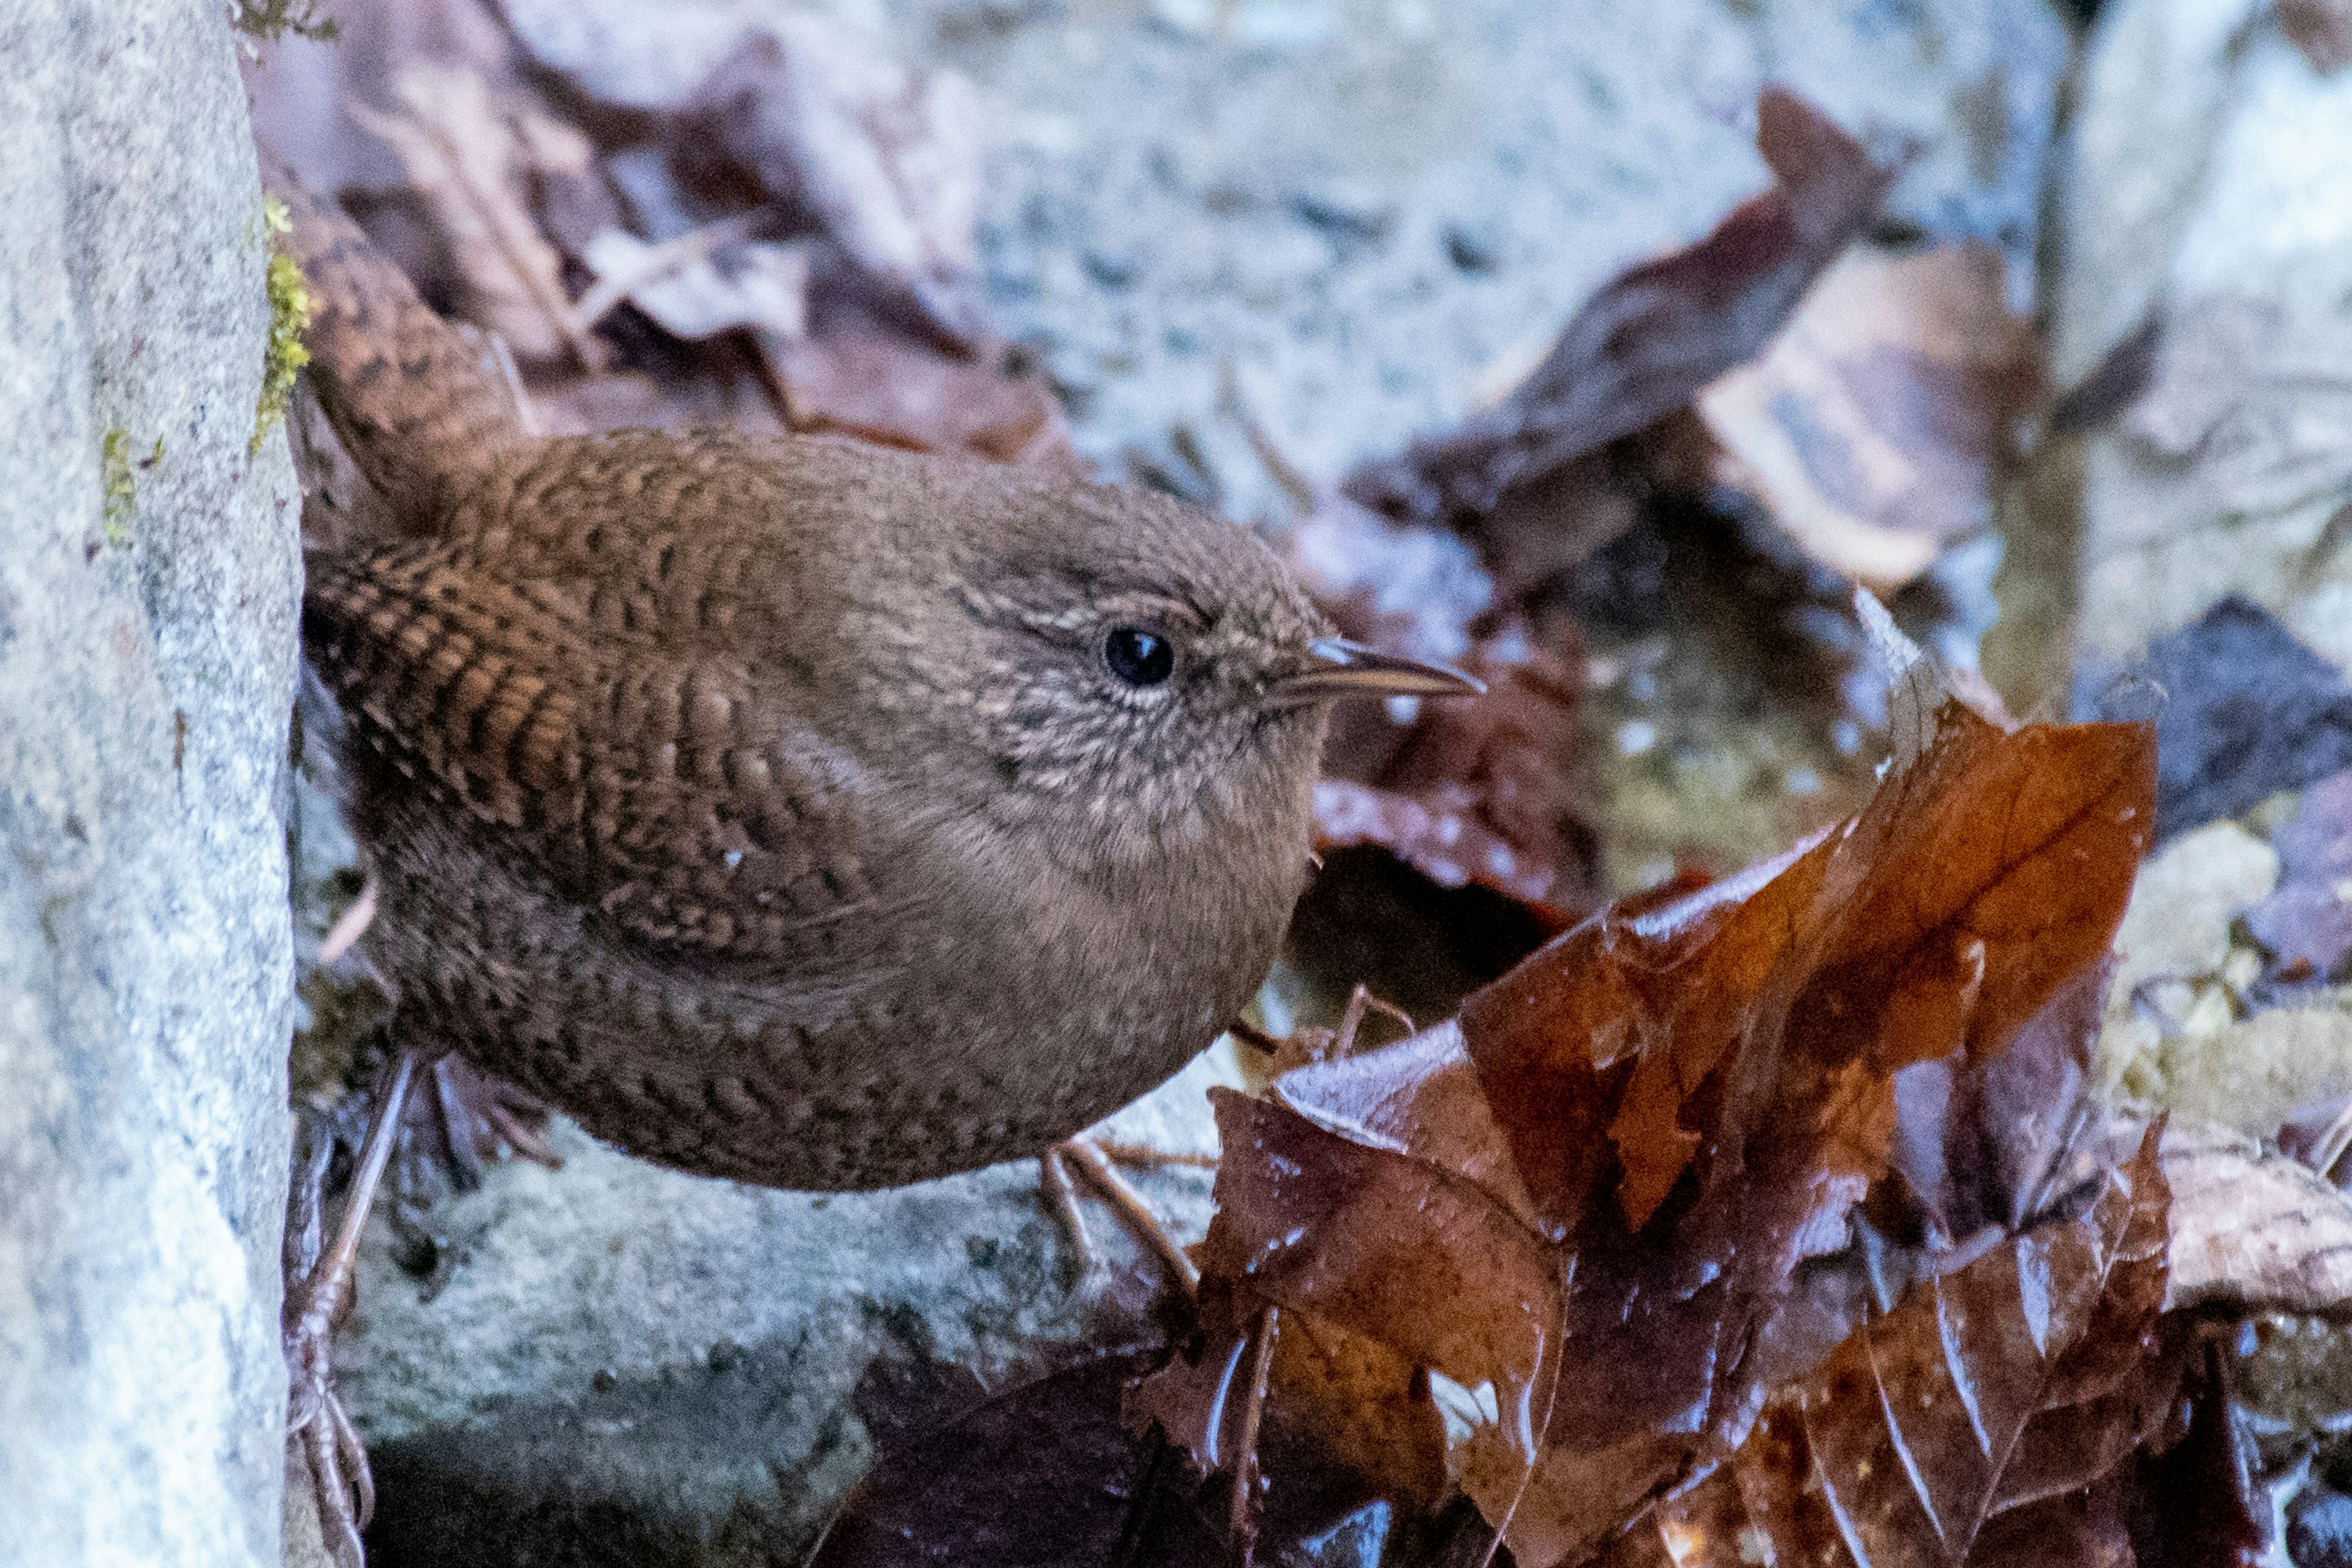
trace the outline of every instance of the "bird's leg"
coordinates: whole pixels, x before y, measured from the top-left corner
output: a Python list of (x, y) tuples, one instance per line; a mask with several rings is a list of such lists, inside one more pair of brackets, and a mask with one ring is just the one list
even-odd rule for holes
[(1197, 1290), (1199, 1271), (1136, 1190), (1114, 1167), (1114, 1157), (1131, 1164), (1183, 1164), (1214, 1168), (1214, 1156), (1170, 1152), (1141, 1146), (1107, 1142), (1084, 1132), (1048, 1150), (1041, 1158), (1041, 1186), (1057, 1215), (1072, 1234), (1085, 1268), (1090, 1272), (1099, 1261), (1085, 1226), (1076, 1200), (1074, 1173), (1114, 1210), (1132, 1232), (1158, 1253), (1188, 1297)]
[[(1198, 1270), (1116, 1165), (1144, 1169), (1180, 1165), (1214, 1170), (1218, 1157), (1204, 1153), (1166, 1151), (1087, 1132), (1059, 1143), (1041, 1156), (1040, 1188), (1045, 1202), (1072, 1237), (1085, 1268), (1090, 1271), (1100, 1262), (1078, 1208), (1077, 1184), (1080, 1180), (1110, 1205), (1127, 1226), (1161, 1257), (1189, 1295), (1198, 1287)], [(1350, 1055), (1368, 1016), (1376, 1012), (1397, 1022), (1408, 1036), (1416, 1028), (1411, 1016), (1358, 984), (1336, 1029), (1301, 1029), (1285, 1040), (1276, 1040), (1239, 1021), (1234, 1030), (1250, 1044), (1275, 1053), (1275, 1071)]]
[(1417, 1032), (1413, 1019), (1402, 1009), (1375, 996), (1366, 986), (1359, 984), (1354, 989), (1342, 1016), (1336, 1037), (1329, 1047), (1329, 1059), (1342, 1059), (1352, 1054), (1356, 1047), (1356, 1039), (1368, 1014), (1377, 1012), (1400, 1025), (1408, 1037)]
[[(289, 1377), (288, 1430), (302, 1441), (316, 1498), (321, 1532), (341, 1568), (359, 1568), (364, 1560), (360, 1533), (373, 1512), (373, 1484), (363, 1447), (332, 1391), (331, 1337), (352, 1298), (356, 1256), (370, 1206), (393, 1150), (420, 1061), (415, 1052), (403, 1048), (374, 1100), (369, 1128), (332, 1245), (289, 1284), (282, 1319), (282, 1343)], [(305, 1191), (297, 1200), (306, 1235), (315, 1237), (318, 1195)], [(313, 1160), (310, 1177), (323, 1181), (323, 1163)]]

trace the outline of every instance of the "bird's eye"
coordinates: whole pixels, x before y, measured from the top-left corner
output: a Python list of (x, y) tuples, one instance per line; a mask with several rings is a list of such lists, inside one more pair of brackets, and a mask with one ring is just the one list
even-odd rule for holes
[(1104, 647), (1105, 662), (1112, 674), (1123, 682), (1139, 688), (1154, 686), (1168, 680), (1174, 663), (1172, 647), (1166, 637), (1137, 626), (1120, 626), (1110, 630)]

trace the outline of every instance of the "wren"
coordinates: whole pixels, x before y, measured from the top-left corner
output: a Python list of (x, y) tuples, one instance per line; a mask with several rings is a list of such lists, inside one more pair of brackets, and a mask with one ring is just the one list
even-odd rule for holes
[[(395, 997), (396, 1103), (415, 1063), (451, 1052), (529, 1089), (612, 1144), (685, 1171), (786, 1188), (837, 1190), (902, 1184), (1045, 1150), (1162, 1081), (1234, 1019), (1267, 971), (1308, 868), (1311, 799), (1328, 709), (1340, 696), (1475, 691), (1465, 676), (1343, 643), (1274, 554), (1246, 530), (1159, 496), (980, 462), (808, 436), (527, 435), (506, 380), (337, 209), (289, 188), (290, 247), (314, 298), (310, 388), (391, 521), (306, 549), (305, 653), (342, 710), (352, 822), (381, 896), (369, 955)], [(336, 1468), (329, 1436), (362, 1464), (325, 1386), (324, 1339), (345, 1298), (356, 1222), (348, 1216), (328, 1268), (288, 1303), (297, 1415), (324, 1493)], [(389, 1145), (382, 1104), (352, 1207), (362, 1208)]]

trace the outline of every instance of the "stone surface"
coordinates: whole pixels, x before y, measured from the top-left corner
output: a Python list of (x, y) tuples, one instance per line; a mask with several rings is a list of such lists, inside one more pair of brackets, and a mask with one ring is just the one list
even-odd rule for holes
[(282, 437), (253, 446), (268, 318), (259, 187), (225, 9), (212, 5), (55, 2), (0, 12), (0, 1563), (211, 1566), (278, 1562), (284, 1375), (278, 1348), (278, 1232), (286, 1192), (285, 1051), (291, 979), (280, 813), (299, 572), (292, 479)]
[[(446, 1268), (421, 1284), (394, 1263), (392, 1227), (380, 1214), (362, 1254), (360, 1307), (338, 1353), (338, 1374), (373, 1456), (381, 1501), (368, 1542), (379, 1568), (514, 1561), (713, 1566), (800, 1561), (838, 1500), (871, 1463), (875, 1423), (920, 1415), (919, 1387), (959, 1371), (994, 1384), (1087, 1339), (1138, 1334), (1160, 1268), (1096, 1201), (1081, 1202), (1104, 1268), (1083, 1278), (1073, 1248), (1038, 1197), (1037, 1165), (1027, 1161), (897, 1191), (825, 1196), (766, 1190), (683, 1175), (619, 1154), (559, 1121), (560, 1172), (517, 1163), (493, 1168), (483, 1186), (432, 1213)], [(1173, 1151), (1214, 1149), (1203, 1088), (1240, 1079), (1223, 1047), (1110, 1124), (1120, 1138)], [(1179, 1167), (1137, 1182), (1179, 1241), (1196, 1241), (1208, 1225), (1209, 1172)]]
[(2184, 835), (2147, 860), (2140, 871), (2115, 944), (2121, 957), (2115, 989), (2126, 993), (2158, 975), (2192, 978), (2219, 972), (2229, 954), (2231, 921), (2273, 891), (2281, 865), (2276, 851), (2233, 821), (2216, 822)]
[[(2231, 944), (2232, 922), (2275, 888), (2280, 868), (2277, 852), (2238, 823), (2225, 819), (2183, 834), (2144, 862), (2116, 938), (2117, 970), (2108, 994), (2095, 1075), (2097, 1082), (2150, 1105), (2176, 1105), (2175, 1070), (2194, 1065), (2212, 1039), (2237, 1025), (2240, 1010), (2235, 998), (2262, 968), (2259, 952)], [(2223, 1111), (2216, 1119), (2236, 1124), (2236, 1118)]]
[(2121, 656), (2196, 616), (2225, 593), (2241, 592), (2275, 613), (2302, 638), (2340, 663), (2352, 662), (2352, 553), (2333, 521), (2352, 496), (2352, 73), (2320, 74), (2252, 0), (2121, 0), (2105, 8), (2087, 55), (2064, 184), (2053, 317), (2054, 365), (2061, 386), (2078, 383), (2152, 322), (2153, 356), (2144, 390), (2124, 401), (2083, 452), (2083, 642), (2094, 652)]
[(2252, 1136), (2271, 1136), (2290, 1115), (2352, 1091), (2352, 1015), (2335, 1005), (2264, 1010), (2210, 1034), (2192, 1031), (2166, 1042), (2161, 1054), (2164, 1086), (2158, 1101), (2186, 1116), (2220, 1123)]

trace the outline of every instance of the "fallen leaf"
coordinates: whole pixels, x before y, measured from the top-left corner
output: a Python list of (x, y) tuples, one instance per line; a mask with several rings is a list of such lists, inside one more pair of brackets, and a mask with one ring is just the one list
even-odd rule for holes
[(2137, 1568), (2254, 1568), (2270, 1561), (2271, 1506), (2267, 1489), (2254, 1478), (2249, 1445), (2238, 1428), (2230, 1370), (2231, 1359), (2223, 1347), (2195, 1321), (2175, 1321), (2169, 1337), (2178, 1343), (2167, 1355), (2180, 1381), (2165, 1429), (2153, 1434), (2134, 1462), (2128, 1524)]
[(2273, 1311), (2336, 1317), (2352, 1316), (2352, 1200), (2301, 1161), (2265, 1152), (2255, 1141), (2207, 1123), (2174, 1121), (2166, 1130), (2161, 1154), (2173, 1192), (2172, 1258), (2167, 1309), (2220, 1306), (2245, 1312)]
[(1556, 909), (1575, 912), (1588, 907), (1592, 855), (1584, 830), (1578, 700), (1580, 679), (1569, 651), (1538, 645), (1522, 622), (1493, 609), (1494, 585), (1462, 540), (1436, 528), (1395, 524), (1340, 497), (1329, 497), (1293, 531), (1292, 564), (1345, 636), (1381, 650), (1456, 666), (1487, 682), (1486, 696), (1465, 702), (1348, 705), (1334, 715), (1315, 804), (1319, 851), (1377, 844), (1443, 889), (1480, 885), (1532, 908), (1557, 930)]
[(2017, 1230), (2092, 1172), (2105, 1135), (2103, 1107), (2089, 1091), (2091, 1060), (2116, 964), (2112, 959), (2088, 966), (2064, 985), (1999, 1056), (1973, 1064), (1940, 1058), (1913, 1064), (1896, 1074), (1897, 1124), (1892, 1163), (1906, 1197), (1918, 1205), (1920, 1239), (1933, 1251), (1949, 1247), (1990, 1228)]
[(2131, 1163), (2109, 1172), (2088, 1211), (2009, 1237), (1969, 1263), (1915, 1285), (1890, 1314), (1868, 1321), (1809, 1377), (1773, 1394), (1738, 1451), (1659, 1506), (1601, 1559), (1612, 1568), (1652, 1563), (1729, 1568), (1759, 1561), (1884, 1568), (1905, 1564), (2132, 1563), (2123, 1506), (2134, 1450), (2164, 1414), (2148, 1408), (2150, 1374), (2162, 1348), (2156, 1322), (2165, 1297), (2168, 1191), (2152, 1135)]
[(594, 100), (656, 117), (683, 158), (722, 159), (750, 174), (770, 201), (803, 211), (871, 277), (906, 295), (934, 327), (962, 342), (978, 334), (966, 287), (976, 253), (976, 223), (989, 141), (989, 122), (977, 89), (954, 71), (919, 68), (891, 58), (866, 30), (837, 18), (790, 9), (705, 12), (690, 18), (613, 0), (500, 0), (508, 22), (531, 58)]
[(2275, 840), (2282, 868), (2278, 889), (2246, 913), (2248, 930), (2282, 963), (2303, 960), (2318, 977), (2331, 976), (2352, 952), (2352, 770), (2325, 779), (2308, 788), (2294, 818)]
[(619, 229), (605, 229), (590, 239), (582, 257), (598, 281), (578, 305), (579, 317), (592, 323), (620, 300), (628, 300), (672, 336), (691, 341), (745, 327), (785, 340), (805, 334), (810, 265), (805, 247), (742, 238), (740, 225), (715, 225), (656, 247)]
[(2352, 686), (2344, 672), (2300, 642), (2267, 611), (2234, 594), (2216, 604), (2199, 621), (2154, 643), (2142, 659), (2123, 672), (2091, 670), (2077, 679), (2073, 707), (2078, 718), (2094, 713), (2120, 674), (2157, 698), (2158, 782), (2156, 828), (2158, 843), (2219, 818), (2241, 816), (2273, 792), (2304, 786), (2352, 766)]
[[(2145, 726), (2001, 729), (1953, 700), (1921, 717), (1939, 686), (1915, 675), (1896, 708), (1900, 761), (1862, 816), (1769, 863), (1663, 906), (1637, 901), (1592, 918), (1468, 1000), (1459, 1024), (1364, 1058), (1287, 1073), (1266, 1101), (1220, 1095), (1219, 1212), (1200, 1253), (1204, 1277), (1387, 1343), (1454, 1391), (1453, 1471), (1527, 1568), (1569, 1560), (1719, 1444), (1735, 1440), (1756, 1407), (1741, 1351), (1801, 1259), (1844, 1246), (1850, 1211), (1887, 1166), (1895, 1131), (1895, 1078), (1916, 1061), (1990, 1062), (2053, 1007), (2047, 1032), (2077, 1059), (2093, 1014), (2091, 982), (2111, 942), (2147, 830), (2155, 759)], [(2019, 1185), (2024, 1152), (1982, 1186)], [(2020, 1151), (2047, 1150), (2053, 1137), (2021, 1135)]]
[(519, 360), (546, 361), (568, 354), (583, 368), (598, 371), (607, 361), (603, 346), (577, 324), (562, 280), (562, 260), (541, 235), (530, 212), (528, 184), (540, 172), (580, 173), (593, 153), (579, 132), (546, 120), (528, 106), (498, 101), (481, 79), (470, 70), (418, 61), (404, 68), (393, 81), (396, 110), (386, 112), (352, 100), (344, 105), (352, 118), (394, 150), (451, 252), (463, 288), (462, 310), (475, 323), (500, 334)]
[(1224, 1563), (1220, 1529), (1193, 1508), (1189, 1486), (1171, 1453), (1155, 1460), (1152, 1444), (1131, 1436), (1119, 1422), (1121, 1390), (1154, 1357), (1147, 1351), (1102, 1355), (1000, 1394), (943, 1427), (904, 1441), (887, 1451), (836, 1512), (811, 1561), (811, 1568), (910, 1568), (977, 1563), (1020, 1563), (1034, 1568), (1097, 1568), (1115, 1558), (1140, 1568), (1214, 1568)]
[(1778, 182), (1774, 189), (1744, 202), (1697, 244), (1634, 268), (1607, 286), (1572, 319), (1548, 357), (1509, 398), (1441, 441), (1416, 443), (1405, 457), (1361, 468), (1342, 487), (1352, 499), (1399, 520), (1460, 526), (1494, 510), (1504, 494), (1686, 405), (1702, 386), (1760, 350), (1815, 279), (1873, 216), (1894, 172), (1876, 165), (1861, 144), (1797, 96), (1774, 87), (1758, 100), (1758, 146)]
[(1315, 797), (1316, 831), (1322, 848), (1378, 843), (1445, 889), (1476, 882), (1528, 905), (1573, 910), (1587, 907), (1591, 867), (1580, 824), (1577, 676), (1558, 658), (1534, 647), (1518, 628), (1507, 627), (1474, 646), (1459, 666), (1487, 683), (1486, 694), (1471, 701), (1423, 704), (1409, 725), (1397, 725), (1377, 708), (1346, 717), (1348, 731), (1327, 748), (1327, 774)]
[(1900, 256), (1857, 247), (1828, 268), (1760, 357), (1729, 371), (1697, 393), (1696, 408), (1727, 456), (1721, 477), (1762, 500), (1770, 516), (1812, 559), (1886, 595), (1920, 575), (1944, 549), (1990, 526), (1995, 486), (2015, 457), (2019, 423), (2041, 393), (2041, 346), (2033, 325), (2006, 306), (2000, 256), (1990, 247), (1969, 241)]

